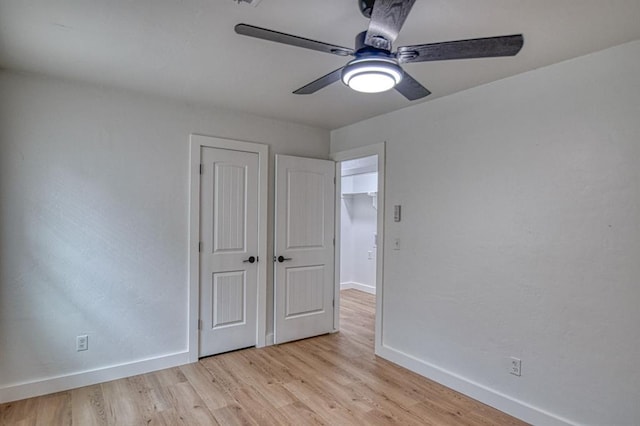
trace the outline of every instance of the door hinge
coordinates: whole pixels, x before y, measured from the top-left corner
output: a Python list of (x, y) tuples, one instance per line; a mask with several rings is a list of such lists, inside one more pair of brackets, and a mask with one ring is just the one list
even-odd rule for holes
[(198, 245), (198, 251), (201, 252), (202, 250), (202, 242), (199, 242)]
[(201, 319), (199, 319), (198, 322), (198, 330), (202, 330), (202, 324), (203, 324)]
[(335, 246), (335, 238), (333, 238), (333, 246)]
[(203, 173), (203, 164), (200, 164), (199, 168), (199, 172), (201, 176)]
[(335, 308), (335, 300), (336, 299), (332, 300), (332, 307)]

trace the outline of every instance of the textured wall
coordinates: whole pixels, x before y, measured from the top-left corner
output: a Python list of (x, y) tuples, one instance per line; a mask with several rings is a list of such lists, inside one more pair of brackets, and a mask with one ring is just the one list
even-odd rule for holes
[[(333, 131), (332, 152), (387, 140), (385, 241), (401, 238), (401, 251), (385, 246), (383, 326), (384, 346), (452, 374), (453, 378), (524, 404), (521, 413), (533, 408), (579, 424), (640, 424), (640, 369), (636, 366), (640, 357), (640, 94), (640, 42), (635, 42), (544, 68)], [(522, 359), (522, 378), (508, 375), (506, 360), (511, 355)], [(403, 221), (394, 224), (392, 205), (403, 204)]]
[[(214, 110), (122, 91), (47, 78), (1, 72), (0, 85), (0, 388), (181, 352), (187, 349), (187, 262), (189, 133), (197, 133), (270, 144), (271, 153), (327, 158), (330, 135), (327, 131), (228, 111)], [(89, 334), (89, 352), (75, 352), (75, 336)]]

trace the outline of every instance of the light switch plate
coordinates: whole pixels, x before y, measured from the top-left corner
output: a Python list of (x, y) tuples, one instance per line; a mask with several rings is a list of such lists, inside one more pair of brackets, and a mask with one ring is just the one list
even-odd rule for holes
[(394, 208), (394, 221), (396, 222), (400, 222), (401, 220), (401, 205), (395, 205)]

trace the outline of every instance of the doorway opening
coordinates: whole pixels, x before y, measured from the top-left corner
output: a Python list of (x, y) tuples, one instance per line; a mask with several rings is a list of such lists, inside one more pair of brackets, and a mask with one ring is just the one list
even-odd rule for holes
[(377, 262), (377, 234), (378, 182), (377, 155), (342, 161), (340, 165), (341, 172), (339, 176), (341, 181), (340, 222), (340, 304), (341, 330), (345, 333), (365, 337), (373, 352)]
[[(333, 154), (336, 165), (336, 272), (335, 276), (336, 288), (336, 309), (335, 328), (348, 334), (366, 335), (375, 353), (382, 343), (383, 249), (384, 197), (384, 143)], [(363, 329), (364, 324), (368, 324), (369, 331)], [(371, 323), (376, 326), (371, 329)]]

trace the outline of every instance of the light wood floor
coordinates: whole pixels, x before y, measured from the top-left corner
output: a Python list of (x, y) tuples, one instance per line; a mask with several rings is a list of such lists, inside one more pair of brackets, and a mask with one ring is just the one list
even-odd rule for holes
[(0, 405), (0, 425), (216, 425), (325, 424), (330, 425), (396, 424), (415, 425), (524, 425), (520, 421), (373, 355), (374, 297), (356, 290), (344, 290), (341, 299), (341, 333), (260, 349), (249, 349), (203, 359), (196, 363), (106, 383)]

